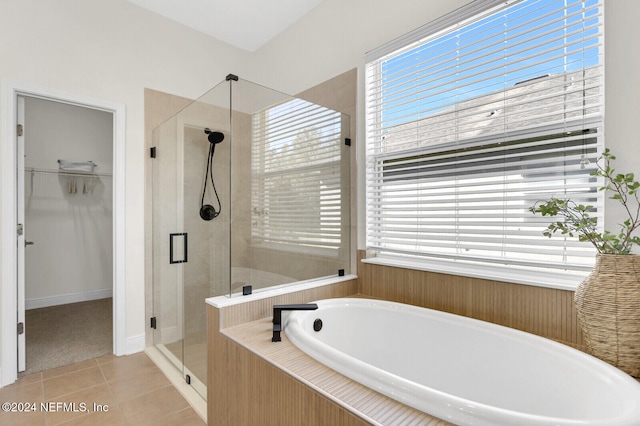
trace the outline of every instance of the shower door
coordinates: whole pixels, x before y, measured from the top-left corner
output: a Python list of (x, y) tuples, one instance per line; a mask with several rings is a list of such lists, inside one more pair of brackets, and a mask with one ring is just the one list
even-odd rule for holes
[[(211, 171), (216, 188), (214, 192), (210, 181), (203, 201), (202, 194), (210, 144), (204, 129), (213, 125), (207, 126), (187, 110), (154, 130), (152, 151), (153, 177), (153, 300), (153, 344), (181, 371), (186, 381), (206, 399), (206, 319), (205, 298), (221, 294), (229, 286), (229, 268), (228, 159), (228, 143), (222, 142), (216, 145)], [(200, 215), (201, 203), (213, 205), (219, 213), (213, 220), (204, 220)]]
[(168, 122), (154, 130), (153, 139), (154, 146), (151, 150), (153, 177), (152, 195), (153, 205), (153, 313), (150, 325), (153, 329), (153, 344), (184, 374), (183, 351), (184, 326), (183, 321), (183, 282), (184, 268), (188, 263), (188, 233), (183, 232), (181, 200), (183, 198), (181, 184), (181, 168), (176, 160), (181, 149), (176, 142), (177, 122)]

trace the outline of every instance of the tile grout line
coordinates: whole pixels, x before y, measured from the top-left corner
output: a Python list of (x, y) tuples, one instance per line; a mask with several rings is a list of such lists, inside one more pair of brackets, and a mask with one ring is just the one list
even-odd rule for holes
[[(114, 403), (117, 407), (119, 413), (125, 421), (127, 420), (121, 407), (120, 402), (113, 391), (112, 387), (106, 377), (105, 373), (103, 369), (103, 365), (107, 365), (113, 363), (113, 358), (110, 362), (100, 363), (98, 361), (98, 366), (99, 368), (105, 383), (113, 400)], [(113, 409), (110, 406), (109, 410)]]

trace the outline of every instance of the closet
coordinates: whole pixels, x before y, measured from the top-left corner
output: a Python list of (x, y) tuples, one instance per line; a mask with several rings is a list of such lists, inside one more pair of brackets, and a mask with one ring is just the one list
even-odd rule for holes
[(113, 250), (113, 196), (112, 182), (113, 160), (113, 113), (34, 97), (24, 97), (24, 181), (23, 201), (24, 209), (25, 261), (24, 276), (25, 288), (26, 374), (111, 353), (113, 345), (112, 328)]

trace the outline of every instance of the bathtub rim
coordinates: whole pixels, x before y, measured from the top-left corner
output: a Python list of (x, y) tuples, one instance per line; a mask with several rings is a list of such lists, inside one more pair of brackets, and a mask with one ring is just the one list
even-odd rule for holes
[[(307, 311), (290, 312), (285, 320), (284, 332), (291, 343), (297, 348), (319, 362), (355, 381), (399, 402), (420, 410), (415, 404), (417, 398), (411, 394), (410, 390), (406, 392), (389, 392), (384, 389), (389, 379), (401, 383), (410, 388), (416, 385), (408, 380), (390, 373), (345, 354), (313, 338), (311, 334), (300, 329), (303, 318), (314, 313)], [(632, 425), (631, 421), (640, 417), (640, 399), (636, 399), (636, 404), (618, 416), (601, 419), (581, 419), (559, 418), (520, 412), (476, 402), (440, 391), (436, 389), (428, 388), (436, 401), (425, 413), (450, 421), (452, 409), (448, 406), (450, 402), (455, 401), (454, 411), (466, 413), (473, 418), (482, 420), (486, 423), (476, 423), (491, 425), (493, 420), (484, 416), (494, 413), (514, 415), (514, 420), (522, 420), (527, 425), (547, 425), (551, 424), (572, 425)], [(321, 310), (322, 306), (349, 303), (363, 305), (381, 304), (399, 307), (413, 311), (426, 310), (448, 319), (454, 319), (467, 324), (488, 326), (492, 330), (504, 331), (517, 337), (523, 334), (528, 338), (549, 344), (551, 348), (575, 356), (591, 365), (600, 366), (599, 373), (603, 370), (611, 374), (614, 382), (611, 386), (623, 385), (625, 390), (640, 390), (640, 383), (620, 370), (582, 351), (544, 337), (501, 325), (464, 316), (403, 303), (377, 299), (345, 297), (341, 298), (323, 299), (312, 302), (318, 304)], [(377, 378), (373, 380), (354, 369), (353, 365), (359, 366), (363, 364), (377, 373)], [(327, 353), (318, 350), (316, 346), (323, 346)], [(465, 414), (454, 421), (464, 421)], [(345, 367), (345, 362), (353, 364)], [(618, 423), (609, 423), (613, 420)], [(296, 334), (296, 328), (300, 333)]]
[[(283, 333), (282, 341), (275, 344), (270, 341), (272, 326), (271, 318), (261, 318), (261, 319), (245, 322), (229, 327), (219, 329), (219, 333), (255, 356), (265, 361), (286, 375), (296, 380), (373, 426), (403, 426), (408, 417), (415, 424), (451, 425), (449, 423), (396, 401), (369, 388), (319, 362), (298, 348)], [(382, 416), (377, 407), (383, 407), (384, 411)], [(396, 417), (402, 421), (397, 422)], [(322, 383), (317, 379), (322, 378)]]

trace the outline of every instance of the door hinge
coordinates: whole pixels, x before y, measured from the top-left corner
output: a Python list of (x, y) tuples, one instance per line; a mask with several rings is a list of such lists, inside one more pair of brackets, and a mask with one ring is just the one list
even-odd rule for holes
[(24, 231), (24, 227), (23, 224), (17, 224), (17, 235), (19, 236), (23, 235)]
[(156, 317), (151, 317), (150, 320), (150, 326), (152, 329), (156, 329)]
[(24, 333), (24, 324), (23, 322), (19, 322), (17, 325), (17, 334), (20, 335)]
[(156, 147), (151, 147), (150, 150), (150, 157), (152, 158), (156, 158), (157, 152), (157, 151)]
[(351, 146), (351, 138), (345, 138), (345, 145), (347, 146)]
[(17, 124), (16, 128), (17, 136), (23, 136), (24, 128), (22, 124)]
[(187, 384), (191, 384), (191, 379), (190, 375), (187, 374), (185, 377), (185, 380)]

